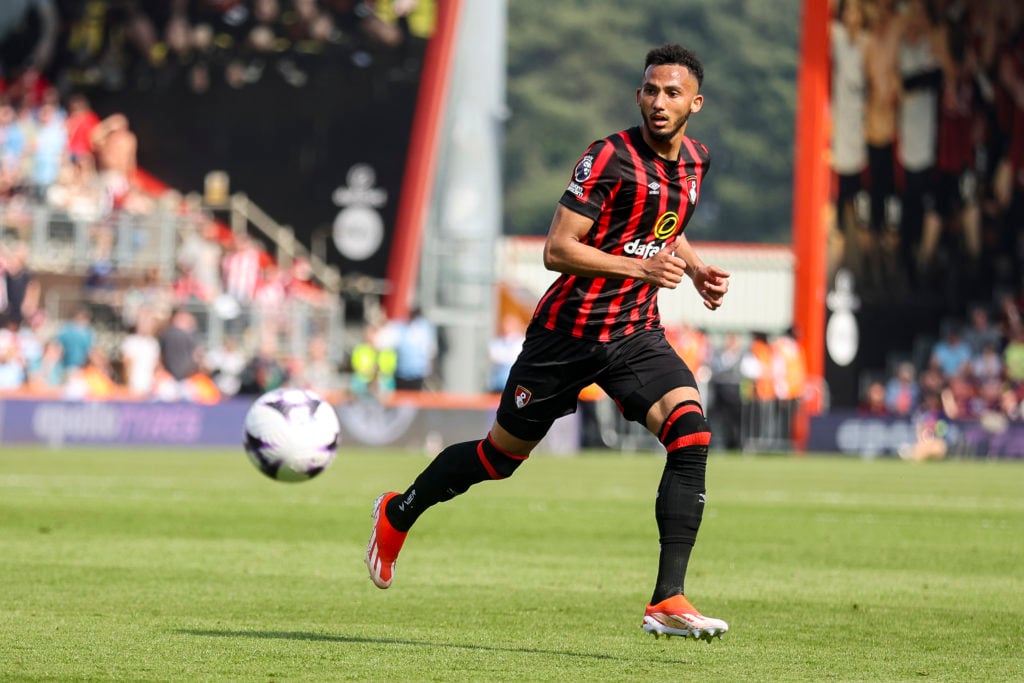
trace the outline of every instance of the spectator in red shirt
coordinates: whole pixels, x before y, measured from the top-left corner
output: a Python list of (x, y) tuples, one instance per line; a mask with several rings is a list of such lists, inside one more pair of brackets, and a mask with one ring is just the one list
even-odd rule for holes
[(287, 295), (290, 300), (295, 300), (315, 306), (323, 305), (326, 301), (325, 292), (312, 281), (312, 271), (309, 261), (303, 258), (295, 258), (292, 263), (287, 284)]
[(212, 300), (212, 295), (194, 275), (191, 265), (186, 263), (179, 263), (177, 276), (172, 283), (172, 295), (175, 305), (184, 304), (193, 301), (208, 303)]
[(87, 98), (81, 94), (72, 94), (68, 101), (68, 115), (65, 123), (67, 132), (68, 148), (70, 159), (89, 179), (95, 171), (95, 160), (92, 153), (92, 133), (94, 129), (100, 122), (100, 118), (92, 108)]
[(261, 271), (264, 265), (264, 252), (256, 241), (247, 235), (239, 234), (235, 236), (235, 244), (224, 257), (222, 263), (224, 290), (240, 304), (248, 304), (253, 301), (256, 289), (259, 283)]

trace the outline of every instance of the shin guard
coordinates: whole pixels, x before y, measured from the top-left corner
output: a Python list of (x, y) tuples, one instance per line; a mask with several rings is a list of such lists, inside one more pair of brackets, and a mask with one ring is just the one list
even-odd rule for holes
[(711, 437), (710, 428), (697, 401), (685, 401), (675, 407), (662, 427), (659, 438), (667, 450), (665, 467), (659, 487), (655, 510), (661, 546), (658, 578), (651, 605), (673, 595), (683, 593), (683, 584), (689, 559), (702, 519), (705, 500), (705, 478), (708, 449)]

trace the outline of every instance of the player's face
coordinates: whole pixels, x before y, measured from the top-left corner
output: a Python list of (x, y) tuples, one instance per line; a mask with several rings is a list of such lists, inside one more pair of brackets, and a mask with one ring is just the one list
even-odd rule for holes
[(669, 64), (667, 65), (653, 65), (647, 68), (642, 86), (637, 91), (637, 103), (641, 110), (645, 129), (653, 140), (660, 142), (668, 142), (684, 131), (690, 114), (699, 111), (703, 102), (703, 96), (698, 93), (698, 81), (685, 66)]

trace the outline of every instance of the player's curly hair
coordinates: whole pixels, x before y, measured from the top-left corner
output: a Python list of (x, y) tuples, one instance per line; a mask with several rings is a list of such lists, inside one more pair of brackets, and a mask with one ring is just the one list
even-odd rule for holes
[(698, 87), (703, 83), (703, 67), (701, 62), (694, 52), (677, 44), (667, 44), (650, 50), (647, 54), (644, 66), (645, 70), (652, 65), (659, 65), (674, 64), (685, 66), (698, 81)]

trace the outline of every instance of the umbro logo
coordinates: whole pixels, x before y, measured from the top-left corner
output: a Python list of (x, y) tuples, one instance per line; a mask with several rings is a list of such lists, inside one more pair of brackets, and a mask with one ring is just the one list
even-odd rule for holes
[(648, 184), (649, 194), (656, 195), (660, 194), (660, 181), (653, 181)]

